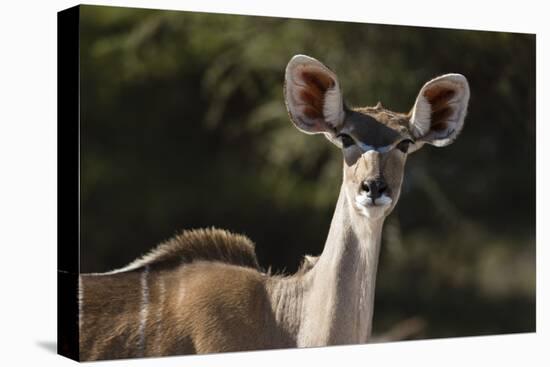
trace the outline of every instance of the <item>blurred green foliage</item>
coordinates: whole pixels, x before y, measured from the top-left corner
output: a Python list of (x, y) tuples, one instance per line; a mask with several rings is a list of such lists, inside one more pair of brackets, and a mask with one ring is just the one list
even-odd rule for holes
[(83, 6), (81, 10), (81, 271), (103, 271), (122, 266), (183, 228), (214, 226), (246, 234), (255, 241), (262, 266), (293, 272), (304, 254), (319, 254), (324, 244), (341, 181), (342, 159), (340, 151), (321, 137), (301, 134), (290, 124), (284, 105), (282, 88), (285, 65), (294, 53), (310, 54), (327, 64), (339, 75), (349, 105), (373, 105), (379, 100), (394, 111), (409, 111), (422, 84), (441, 73), (456, 72), (467, 76), (472, 91), (466, 126), (456, 143), (443, 149), (426, 147), (409, 158), (400, 203), (386, 222), (377, 289), (374, 328), (377, 334), (408, 317), (420, 317), (427, 327), (416, 337), (435, 337), (535, 331), (535, 35), (441, 29), (120, 8)]

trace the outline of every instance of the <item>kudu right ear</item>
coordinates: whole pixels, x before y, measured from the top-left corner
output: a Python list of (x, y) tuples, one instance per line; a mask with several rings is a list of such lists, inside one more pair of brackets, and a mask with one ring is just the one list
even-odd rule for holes
[(318, 60), (304, 55), (296, 55), (289, 62), (286, 68), (284, 92), (286, 106), (291, 120), (298, 129), (309, 134), (325, 133), (329, 136), (333, 136), (335, 131), (344, 121), (344, 112), (342, 94), (338, 80), (335, 74)]
[(467, 80), (462, 74), (446, 74), (431, 80), (424, 85), (419, 93), (412, 111), (409, 128), (412, 134), (416, 139), (417, 143), (415, 145), (417, 149), (425, 143), (440, 147), (451, 144), (459, 134), (463, 127), (468, 105), (470, 94), (469, 85)]

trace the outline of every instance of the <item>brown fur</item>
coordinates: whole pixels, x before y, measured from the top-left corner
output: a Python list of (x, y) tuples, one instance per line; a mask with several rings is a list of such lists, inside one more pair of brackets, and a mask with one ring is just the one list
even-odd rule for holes
[[(81, 275), (85, 298), (82, 309), (83, 315), (80, 340), (81, 360), (90, 360), (238, 351), (290, 347), (295, 346), (295, 340), (277, 325), (266, 289), (267, 276), (253, 269), (217, 262), (198, 261), (169, 271), (163, 270), (150, 273), (148, 281), (151, 302), (147, 309), (148, 316), (145, 326), (146, 333), (141, 349), (139, 330), (141, 297), (140, 274), (136, 272), (99, 276)], [(248, 315), (262, 315), (259, 320)], [(159, 288), (162, 282), (164, 289)]]
[[(190, 290), (183, 299), (178, 308), (190, 310), (182, 316), (179, 324), (186, 325), (187, 331), (194, 343), (197, 353), (204, 353), (289, 347), (295, 346), (295, 341), (276, 324), (275, 319), (266, 288), (267, 276), (250, 269), (245, 269), (226, 264), (215, 264), (201, 263), (192, 268), (183, 270), (187, 275), (187, 286)], [(259, 314), (259, 318), (249, 316)]]
[[(266, 290), (268, 275), (260, 271), (252, 242), (244, 236), (217, 229), (202, 229), (183, 232), (159, 246), (121, 271), (99, 274), (84, 274), (80, 275), (82, 300), (81, 306), (80, 351), (81, 360), (91, 360), (248, 350), (267, 348), (289, 347), (295, 345), (295, 341), (281, 328), (277, 326)], [(140, 338), (140, 327), (143, 299), (142, 279), (145, 271), (148, 296), (145, 339)], [(249, 318), (250, 314), (263, 315), (259, 323)]]
[(370, 116), (380, 123), (394, 130), (401, 132), (405, 132), (408, 128), (409, 120), (409, 115), (392, 111), (385, 108), (379, 103), (374, 107), (367, 107), (355, 108), (354, 111)]
[(81, 309), (84, 316), (80, 318), (80, 360), (88, 360), (136, 357), (134, 345), (138, 344), (137, 326), (139, 322), (140, 297), (140, 273), (133, 272), (107, 276), (101, 276), (81, 275), (81, 286), (84, 290), (85, 302), (82, 303)]

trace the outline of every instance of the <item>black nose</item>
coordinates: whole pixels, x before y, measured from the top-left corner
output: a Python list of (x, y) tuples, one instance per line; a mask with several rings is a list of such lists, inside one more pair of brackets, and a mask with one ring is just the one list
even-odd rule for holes
[(366, 180), (362, 182), (362, 189), (367, 193), (367, 197), (368, 197), (374, 200), (378, 198), (386, 191), (387, 187), (387, 186), (384, 180), (378, 179), (376, 180)]

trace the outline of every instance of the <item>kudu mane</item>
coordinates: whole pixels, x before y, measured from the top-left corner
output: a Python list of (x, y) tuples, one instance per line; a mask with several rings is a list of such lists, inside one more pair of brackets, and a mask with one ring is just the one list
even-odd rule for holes
[(135, 271), (147, 266), (151, 269), (164, 270), (184, 264), (188, 264), (197, 261), (216, 261), (260, 270), (255, 251), (255, 244), (246, 236), (215, 228), (185, 230), (159, 245), (146, 254), (130, 263), (125, 267), (114, 272)]

